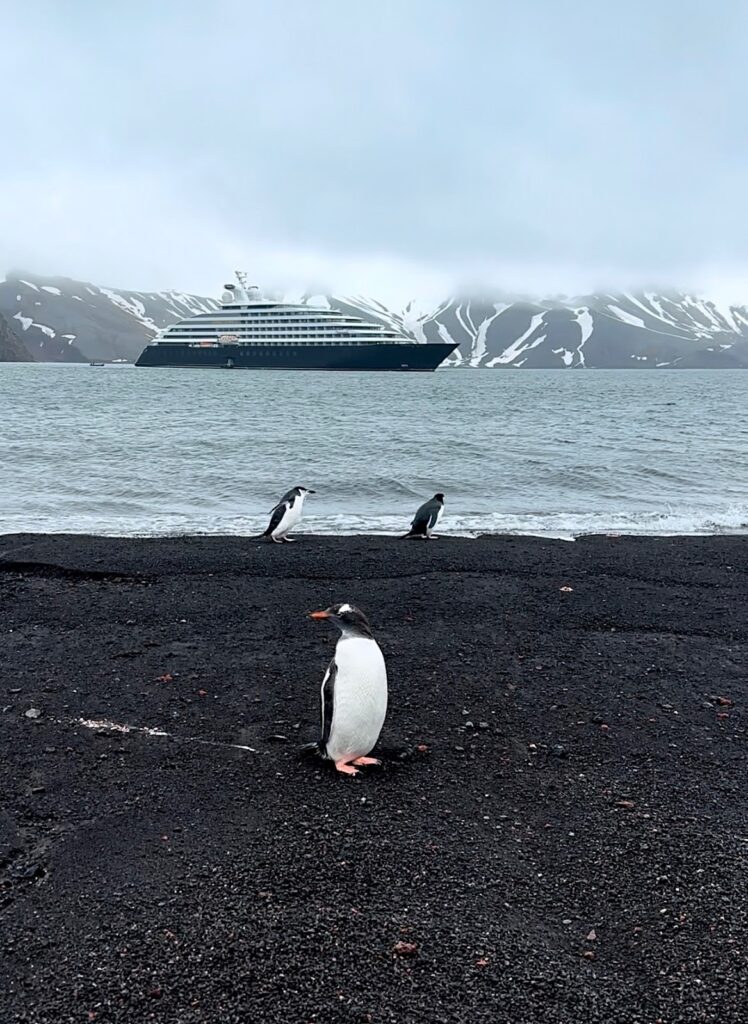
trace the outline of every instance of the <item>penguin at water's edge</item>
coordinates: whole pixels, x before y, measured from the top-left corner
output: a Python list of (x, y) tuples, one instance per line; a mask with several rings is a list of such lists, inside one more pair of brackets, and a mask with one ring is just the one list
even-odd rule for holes
[(269, 541), (277, 543), (292, 542), (287, 535), (300, 521), (302, 516), (304, 501), (308, 494), (315, 494), (313, 490), (302, 487), (294, 487), (285, 493), (271, 511), (271, 517), (268, 527), (261, 536)]
[(319, 741), (306, 747), (333, 761), (338, 772), (348, 775), (358, 774), (357, 766), (379, 764), (379, 760), (367, 756), (377, 742), (386, 716), (388, 697), (386, 668), (383, 655), (371, 632), (370, 624), (363, 612), (348, 603), (334, 605), (327, 609), (310, 613), (312, 619), (332, 621), (341, 631), (334, 655), (324, 676), (321, 691), (321, 733)]
[(436, 539), (436, 535), (432, 533), (442, 518), (444, 506), (444, 493), (438, 492), (433, 497), (418, 508), (413, 518), (409, 532), (403, 536), (409, 538)]

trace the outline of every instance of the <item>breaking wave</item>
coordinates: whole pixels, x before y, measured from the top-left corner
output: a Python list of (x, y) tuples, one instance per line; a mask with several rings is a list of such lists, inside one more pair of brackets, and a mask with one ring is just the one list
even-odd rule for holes
[[(572, 540), (583, 535), (602, 534), (678, 536), (683, 535), (722, 535), (748, 533), (748, 507), (731, 507), (719, 511), (691, 510), (654, 512), (594, 513), (560, 512), (540, 514), (495, 513), (475, 514), (446, 513), (438, 531), (440, 536), (475, 537), (486, 534), (540, 536)], [(246, 516), (162, 513), (146, 515), (55, 515), (37, 519), (34, 532), (89, 534), (109, 536), (144, 536), (215, 535), (256, 536), (265, 529), (268, 519), (266, 514)], [(366, 515), (365, 514), (306, 515), (297, 533), (325, 535), (400, 535), (408, 529), (408, 518), (401, 515)], [(28, 522), (20, 517), (4, 517), (0, 522), (0, 533), (28, 532)]]

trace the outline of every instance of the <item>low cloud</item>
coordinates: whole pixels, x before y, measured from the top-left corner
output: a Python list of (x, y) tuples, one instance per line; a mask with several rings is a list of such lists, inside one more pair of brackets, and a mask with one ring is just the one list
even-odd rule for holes
[(725, 3), (705, 22), (700, 3), (632, 0), (625, 11), (581, 0), (563, 13), (553, 0), (500, 5), (484, 0), (462, 6), (443, 0), (284, 3), (133, 2), (124, 14), (109, 7), (32, 1), (4, 14), (7, 64), (13, 87), (4, 108), (6, 148), (0, 171), (0, 266), (81, 277), (120, 287), (215, 292), (234, 267), (245, 268), (258, 283), (381, 295), (391, 302), (467, 288), (529, 294), (578, 294), (646, 285), (718, 291), (728, 302), (747, 297), (748, 213), (742, 199), (748, 148), (740, 133), (748, 91), (741, 50), (747, 14), (741, 5)]

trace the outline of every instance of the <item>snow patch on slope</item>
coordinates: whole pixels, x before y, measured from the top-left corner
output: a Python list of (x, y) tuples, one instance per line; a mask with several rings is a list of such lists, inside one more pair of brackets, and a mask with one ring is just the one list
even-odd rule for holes
[(530, 344), (525, 344), (527, 338), (531, 336), (543, 320), (545, 313), (541, 313), (532, 316), (529, 326), (523, 334), (518, 338), (499, 355), (490, 360), (486, 365), (490, 367), (497, 365), (512, 363), (516, 359), (526, 350), (537, 346), (546, 337), (543, 335)]
[(56, 336), (56, 332), (51, 328), (45, 325), (36, 322), (30, 317), (25, 317), (19, 312), (14, 315), (13, 319), (18, 320), (21, 324), (24, 332), (33, 327), (39, 330), (52, 339)]
[(574, 353), (564, 348), (552, 349), (553, 354), (560, 355), (561, 359), (565, 366), (570, 367), (573, 362)]
[[(101, 287), (100, 292), (108, 297), (112, 303), (131, 315), (142, 323), (146, 327), (155, 334), (158, 330), (158, 327), (150, 317), (145, 316), (145, 307), (139, 300), (128, 300), (118, 293), (110, 289)], [(175, 311), (177, 318), (181, 315)]]
[(576, 351), (578, 356), (580, 365), (584, 367), (586, 365), (583, 350), (585, 344), (591, 335), (593, 330), (594, 324), (589, 308), (584, 307), (576, 310), (576, 318), (581, 330), (581, 341)]
[(509, 308), (509, 304), (503, 303), (497, 303), (493, 305), (495, 311), (492, 316), (485, 319), (481, 324), (475, 336), (474, 345), (469, 358), (469, 364), (474, 367), (479, 366), (486, 353), (487, 347), (487, 334), (488, 330), (491, 325), (503, 311)]
[(468, 326), (468, 322), (466, 320), (466, 316), (463, 316), (463, 311), (464, 309), (467, 316), (467, 307), (457, 303), (454, 310), (456, 319), (473, 343), (475, 340), (475, 329), (472, 325)]
[(655, 294), (649, 292), (644, 295), (654, 310), (656, 310), (659, 317), (664, 322), (671, 326), (676, 326), (677, 322), (670, 313), (663, 309), (661, 302)]
[(631, 314), (614, 304), (608, 302), (608, 307), (614, 314), (618, 318), (624, 322), (641, 328), (645, 328), (645, 322), (640, 318)]
[(454, 339), (453, 339), (445, 325), (438, 323), (437, 326), (438, 332), (442, 340), (450, 344), (454, 344)]

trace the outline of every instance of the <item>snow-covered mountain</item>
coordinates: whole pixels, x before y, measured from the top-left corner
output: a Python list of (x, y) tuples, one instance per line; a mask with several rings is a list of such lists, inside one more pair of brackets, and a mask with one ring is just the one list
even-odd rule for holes
[[(721, 305), (695, 294), (648, 292), (591, 295), (573, 298), (531, 299), (508, 296), (473, 299), (448, 298), (434, 308), (420, 306), (414, 301), (399, 310), (374, 299), (357, 296), (305, 296), (310, 305), (325, 304), (396, 327), (419, 341), (446, 340), (460, 345), (448, 362), (451, 366), (499, 368), (723, 368), (748, 367), (748, 307)], [(120, 358), (134, 360), (159, 328), (199, 312), (217, 309), (217, 300), (176, 292), (136, 292), (117, 290), (63, 278), (44, 278), (24, 272), (12, 272), (0, 286), (0, 312), (33, 358), (43, 361), (81, 361)]]
[(218, 307), (218, 301), (172, 291), (160, 293), (116, 290), (66, 278), (47, 278), (20, 271), (8, 273), (4, 282), (0, 283), (0, 313), (36, 361), (77, 361), (121, 359), (135, 360), (159, 328), (199, 312), (207, 312)]
[(419, 310), (412, 302), (401, 310), (388, 309), (372, 299), (330, 297), (332, 305), (396, 326), (420, 341), (453, 340), (460, 345), (449, 363), (466, 367), (517, 368), (566, 368), (748, 367), (748, 307), (719, 305), (704, 298), (682, 293), (628, 293), (600, 294), (568, 299), (535, 300), (503, 297), (501, 301), (481, 299), (448, 299), (434, 310)]

